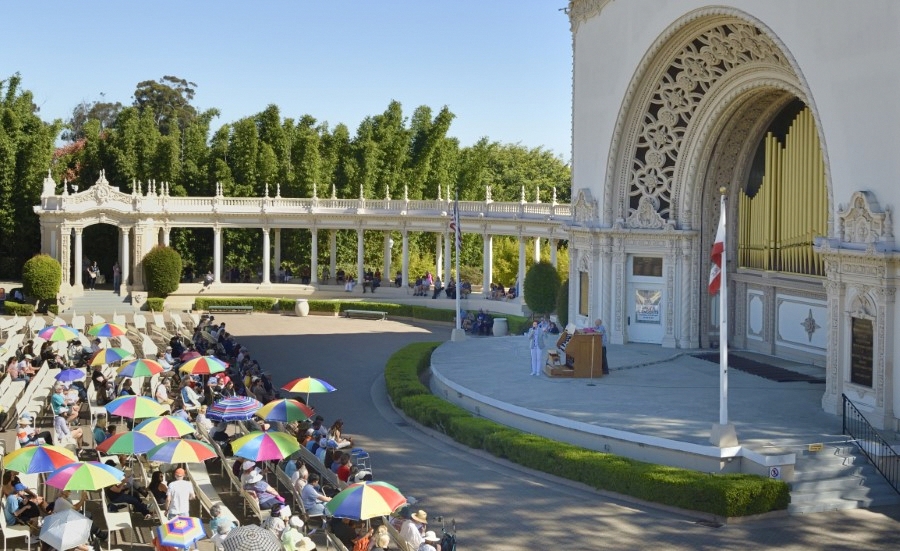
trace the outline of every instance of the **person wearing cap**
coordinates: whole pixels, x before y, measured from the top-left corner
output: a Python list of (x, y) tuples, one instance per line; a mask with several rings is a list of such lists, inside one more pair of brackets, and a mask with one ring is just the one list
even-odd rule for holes
[(5, 519), (7, 525), (28, 525), (36, 535), (39, 528), (37, 519), (42, 515), (41, 504), (44, 502), (42, 498), (28, 491), (24, 484), (19, 483), (13, 486), (13, 493), (6, 497), (6, 506), (4, 510)]
[(56, 384), (51, 399), (51, 407), (54, 415), (64, 417), (67, 423), (76, 419), (79, 414), (79, 406), (71, 401), (66, 399), (64, 392), (65, 388), (62, 384)]
[(167, 515), (170, 519), (179, 516), (189, 516), (189, 504), (191, 499), (196, 499), (192, 485), (189, 481), (185, 480), (186, 473), (183, 468), (177, 468), (174, 473), (175, 480), (168, 485), (166, 504)]
[(437, 551), (436, 545), (440, 543), (440, 539), (434, 531), (427, 531), (423, 537), (423, 541), (418, 548), (418, 551)]
[(324, 494), (319, 487), (319, 474), (310, 472), (307, 484), (303, 488), (301, 492), (301, 501), (306, 512), (309, 516), (330, 515), (325, 508), (325, 503), (331, 501), (331, 498)]
[(413, 549), (418, 549), (420, 545), (424, 542), (425, 527), (427, 526), (427, 513), (423, 510), (419, 510), (412, 513), (408, 519), (404, 520), (400, 530), (400, 535), (409, 545)]
[(263, 478), (262, 474), (257, 470), (253, 470), (251, 475), (248, 476), (247, 480), (244, 484), (244, 489), (256, 497), (261, 509), (271, 509), (277, 504), (283, 504), (284, 498), (279, 495), (277, 490), (268, 484)]
[(25, 413), (18, 419), (17, 438), (21, 447), (32, 445), (40, 445), (52, 442), (52, 434), (48, 431), (44, 431), (38, 434), (32, 426), (33, 421), (30, 414)]
[(311, 551), (316, 548), (315, 544), (310, 538), (305, 536), (303, 532), (304, 524), (303, 520), (299, 517), (295, 515), (290, 517), (288, 524), (281, 537), (282, 546), (284, 551)]
[(256, 472), (260, 471), (256, 467), (256, 462), (249, 460), (244, 460), (240, 465), (240, 480), (242, 484), (246, 484), (251, 476)]

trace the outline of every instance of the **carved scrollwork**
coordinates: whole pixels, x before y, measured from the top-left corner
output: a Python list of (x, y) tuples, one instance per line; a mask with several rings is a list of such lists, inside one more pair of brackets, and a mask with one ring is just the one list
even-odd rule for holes
[(573, 213), (573, 217), (575, 224), (587, 226), (594, 224), (597, 220), (598, 207), (596, 199), (593, 198), (589, 189), (583, 188), (578, 191), (577, 199), (572, 208)]
[(654, 198), (646, 195), (640, 198), (639, 204), (638, 208), (629, 214), (627, 222), (627, 227), (647, 229), (658, 229), (663, 228), (666, 224), (666, 220), (657, 212), (658, 206)]
[(839, 234), (842, 241), (846, 243), (870, 245), (879, 242), (889, 242), (894, 240), (891, 213), (889, 209), (881, 209), (874, 195), (868, 191), (857, 191), (851, 197), (850, 202), (845, 210), (839, 208)]

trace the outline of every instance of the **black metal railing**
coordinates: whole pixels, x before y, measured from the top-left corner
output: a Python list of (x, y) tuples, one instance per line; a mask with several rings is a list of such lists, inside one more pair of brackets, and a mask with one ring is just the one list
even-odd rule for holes
[(852, 438), (860, 450), (893, 488), (900, 494), (900, 456), (867, 420), (846, 395), (842, 395), (843, 399), (843, 434), (848, 435)]

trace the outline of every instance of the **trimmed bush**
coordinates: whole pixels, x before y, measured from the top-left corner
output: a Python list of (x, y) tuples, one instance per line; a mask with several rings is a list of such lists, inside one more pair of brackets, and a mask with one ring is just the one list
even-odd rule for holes
[(310, 312), (325, 313), (336, 314), (340, 312), (341, 301), (325, 300), (309, 300)]
[(524, 301), (531, 310), (538, 314), (548, 314), (553, 312), (556, 306), (560, 280), (559, 274), (556, 269), (551, 263), (543, 261), (534, 265), (528, 270), (524, 284)]
[(440, 343), (416, 343), (401, 349), (388, 360), (385, 369), (385, 378), (389, 396), (396, 405), (419, 423), (444, 433), (464, 444), (533, 469), (587, 484), (594, 487), (680, 508), (705, 512), (725, 517), (736, 517), (786, 509), (790, 500), (789, 487), (784, 482), (752, 475), (738, 474), (710, 474), (672, 467), (652, 464), (582, 448), (543, 437), (518, 431), (472, 414), (435, 396), (421, 383), (420, 375), (428, 369), (432, 352)]
[(52, 314), (57, 315), (59, 314), (59, 305), (57, 304), (52, 304), (48, 305), (48, 312)]
[(556, 311), (559, 322), (559, 326), (561, 329), (567, 327), (569, 320), (569, 280), (567, 279), (560, 286), (557, 297)]
[(277, 302), (275, 298), (259, 297), (199, 297), (195, 299), (194, 308), (201, 310), (208, 310), (210, 306), (252, 306), (254, 311), (263, 312), (272, 310)]
[(34, 256), (23, 264), (22, 274), (23, 288), (25, 295), (37, 299), (42, 307), (46, 306), (50, 301), (54, 301), (58, 295), (62, 279), (61, 266), (57, 260), (48, 255), (40, 254)]
[(163, 246), (157, 246), (147, 253), (142, 260), (145, 279), (149, 295), (153, 297), (164, 298), (178, 289), (183, 266), (181, 256), (174, 248)]
[(34, 313), (34, 305), (30, 304), (23, 304), (7, 301), (4, 303), (6, 314), (9, 315), (28, 316)]
[(164, 311), (165, 298), (153, 297), (146, 299), (143, 309), (149, 311), (160, 312)]

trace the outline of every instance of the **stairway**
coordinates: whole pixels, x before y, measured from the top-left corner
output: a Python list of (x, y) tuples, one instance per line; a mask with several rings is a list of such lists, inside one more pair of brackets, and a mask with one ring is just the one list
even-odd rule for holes
[(121, 296), (114, 294), (112, 290), (105, 290), (100, 289), (93, 291), (85, 290), (84, 295), (73, 299), (73, 306), (71, 310), (80, 314), (85, 314), (112, 315), (113, 313), (130, 314), (138, 311), (132, 306), (130, 295)]
[(813, 452), (805, 451), (798, 454), (796, 459), (794, 480), (791, 486), (791, 503), (788, 508), (789, 514), (800, 514), (859, 508), (866, 508), (900, 504), (900, 494), (894, 490), (855, 445), (848, 443), (836, 446), (827, 444), (821, 452)]

